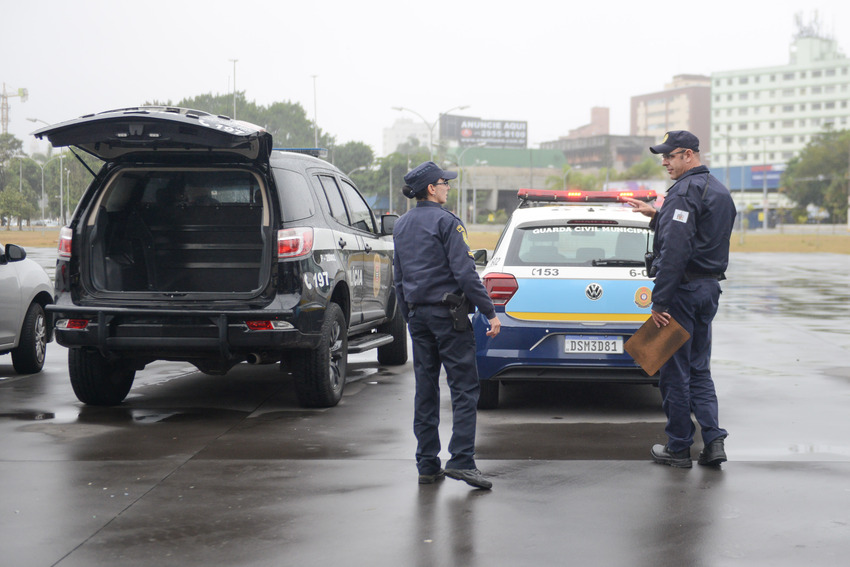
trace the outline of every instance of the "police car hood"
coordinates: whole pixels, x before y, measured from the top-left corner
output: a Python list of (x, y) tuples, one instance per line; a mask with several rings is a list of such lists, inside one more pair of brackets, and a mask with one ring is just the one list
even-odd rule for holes
[(148, 106), (121, 109), (92, 114), (37, 130), (33, 134), (37, 139), (47, 138), (54, 147), (75, 146), (105, 161), (115, 160), (126, 156), (151, 157), (164, 154), (185, 153), (225, 156), (245, 161), (268, 161), (272, 146), (272, 136), (260, 126), (196, 110), (172, 107)]

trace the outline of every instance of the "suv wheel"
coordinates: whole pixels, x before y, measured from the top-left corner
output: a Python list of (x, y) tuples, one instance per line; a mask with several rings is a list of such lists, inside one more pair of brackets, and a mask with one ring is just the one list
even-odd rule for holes
[(293, 357), (294, 382), (299, 403), (305, 407), (334, 407), (341, 399), (346, 379), (348, 342), (346, 320), (341, 308), (335, 303), (328, 303), (321, 330), (321, 342), (318, 348)]
[(378, 363), (385, 365), (401, 365), (406, 363), (408, 359), (407, 327), (402, 315), (401, 309), (397, 307), (393, 319), (377, 328), (379, 333), (384, 333), (391, 334), (393, 338), (393, 342), (384, 346), (378, 347)]
[(16, 372), (20, 374), (32, 374), (40, 372), (43, 367), (45, 359), (47, 339), (47, 329), (44, 311), (41, 305), (33, 302), (29, 307), (24, 320), (20, 336), (19, 346), (11, 351), (12, 363)]
[(68, 358), (70, 380), (75, 394), (80, 401), (89, 405), (104, 406), (117, 405), (125, 399), (134, 381), (135, 369), (130, 361), (121, 359), (109, 360), (96, 351), (79, 348), (70, 348)]
[(499, 402), (499, 392), (500, 382), (497, 380), (482, 380), (480, 383), (480, 394), (477, 409), (497, 409)]

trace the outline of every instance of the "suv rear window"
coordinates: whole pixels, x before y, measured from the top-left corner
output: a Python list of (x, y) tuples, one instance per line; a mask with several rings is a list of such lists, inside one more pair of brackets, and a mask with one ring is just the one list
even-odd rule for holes
[(506, 257), (506, 264), (511, 265), (559, 266), (576, 265), (592, 266), (594, 260), (612, 259), (633, 261), (643, 263), (645, 253), (648, 248), (650, 231), (642, 228), (618, 226), (572, 225), (568, 226), (536, 225), (518, 227), (515, 233)]
[(315, 207), (312, 194), (306, 180), (302, 174), (288, 170), (277, 168), (273, 169), (275, 181), (279, 189), (278, 193), (282, 200), (281, 204), (284, 223), (301, 220), (312, 217), (315, 213)]

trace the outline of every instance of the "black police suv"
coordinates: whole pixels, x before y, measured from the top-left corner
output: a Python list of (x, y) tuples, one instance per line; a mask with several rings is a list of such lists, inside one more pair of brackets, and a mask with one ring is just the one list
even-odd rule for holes
[(376, 347), (380, 364), (404, 364), (407, 360), (407, 330), (395, 301), (392, 278), (392, 228), (397, 216), (385, 215), (378, 220), (352, 182), (330, 163), (299, 151), (272, 149), (272, 136), (258, 126), (189, 109), (166, 107), (136, 107), (99, 113), (44, 128), (33, 134), (58, 146), (74, 146), (105, 161), (81, 199), (68, 226), (61, 229), (55, 283), (56, 304), (48, 307), (54, 317), (56, 341), (69, 349), (69, 374), (76, 397), (87, 405), (118, 405), (130, 391), (136, 371), (155, 360), (187, 361), (206, 374), (224, 374), (237, 363), (265, 364), (280, 362), (283, 370), (292, 372), (300, 404), (313, 408), (337, 405), (344, 388), (348, 355)]

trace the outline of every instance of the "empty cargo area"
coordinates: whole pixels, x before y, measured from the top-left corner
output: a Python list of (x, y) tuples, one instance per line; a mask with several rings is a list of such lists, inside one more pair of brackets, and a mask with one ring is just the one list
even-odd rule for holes
[(255, 174), (244, 169), (151, 169), (131, 168), (117, 172), (90, 212), (86, 221), (89, 275), (93, 286), (101, 291), (248, 293), (261, 287), (262, 268), (268, 228), (270, 223), (267, 191)]

